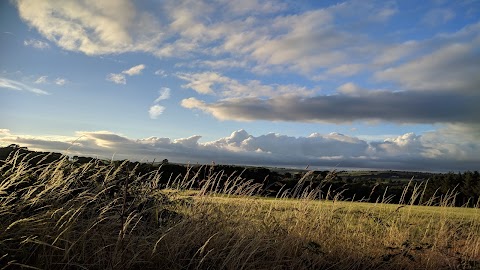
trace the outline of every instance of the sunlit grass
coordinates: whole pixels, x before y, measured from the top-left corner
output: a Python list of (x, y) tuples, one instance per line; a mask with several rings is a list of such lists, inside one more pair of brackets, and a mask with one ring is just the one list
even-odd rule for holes
[[(81, 165), (73, 164), (65, 158), (54, 163), (35, 166), (28, 165), (28, 156), (12, 156), (1, 168), (0, 187), (0, 263), (5, 270), (25, 267), (44, 269), (311, 269), (474, 269), (480, 267), (480, 208), (453, 208), (454, 196), (445, 196), (440, 206), (419, 206), (413, 205), (416, 199), (404, 198), (401, 204), (367, 203), (339, 201), (335, 195), (318, 189), (309, 190), (303, 178), (294, 189), (280, 191), (276, 198), (261, 197), (262, 185), (235, 176), (225, 177), (213, 173), (204, 179), (197, 175), (174, 177), (167, 183), (159, 183), (162, 169), (144, 175), (140, 174), (126, 162), (121, 164), (93, 162)], [(422, 186), (411, 187), (417, 199), (421, 195)], [(193, 184), (199, 184), (200, 188), (192, 189)]]

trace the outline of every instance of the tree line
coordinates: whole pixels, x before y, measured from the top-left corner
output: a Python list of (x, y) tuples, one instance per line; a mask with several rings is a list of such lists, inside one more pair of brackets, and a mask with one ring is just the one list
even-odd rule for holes
[[(209, 165), (195, 165), (173, 164), (166, 159), (158, 163), (143, 163), (124, 160), (109, 161), (88, 157), (67, 157), (59, 153), (41, 152), (32, 151), (17, 145), (11, 145), (0, 149), (0, 164), (9, 157), (17, 155), (30, 164), (36, 165), (55, 161), (65, 157), (73, 164), (77, 166), (88, 163), (97, 163), (112, 164), (123, 167), (124, 175), (133, 172), (137, 175), (143, 175), (157, 171), (160, 171), (157, 188), (164, 188), (183, 179), (190, 179), (195, 177), (197, 181), (193, 181), (189, 188), (198, 188), (202, 182), (213, 176), (219, 184), (217, 188), (222, 188), (222, 185), (233, 179), (238, 179), (262, 186), (261, 196), (277, 196), (281, 193), (291, 196), (295, 190), (302, 188), (317, 191), (316, 196), (320, 199), (333, 199), (373, 202), (423, 204), (440, 205), (448, 198), (450, 205), (472, 207), (478, 207), (480, 203), (480, 175), (478, 171), (473, 171), (441, 173), (413, 173), (407, 174), (386, 172), (367, 174), (361, 177), (345, 173), (341, 174), (334, 171), (288, 171), (282, 172), (278, 170), (261, 167), (246, 167), (242, 166), (213, 164)], [(399, 178), (412, 175), (411, 179)]]

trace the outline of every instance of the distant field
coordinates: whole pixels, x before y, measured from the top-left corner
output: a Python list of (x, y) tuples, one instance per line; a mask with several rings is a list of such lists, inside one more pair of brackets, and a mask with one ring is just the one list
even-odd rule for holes
[[(159, 188), (158, 182), (162, 175), (161, 167), (156, 170), (142, 175), (136, 171), (136, 165), (127, 162), (107, 164), (93, 161), (85, 164), (76, 164), (65, 159), (39, 165), (31, 165), (18, 155), (0, 166), (0, 269), (204, 269), (480, 269), (480, 208), (453, 208), (454, 194), (444, 197), (439, 206), (417, 206), (405, 204), (393, 204), (349, 202), (337, 200), (318, 200), (314, 190), (303, 189), (303, 183), (273, 199), (260, 196), (262, 185), (239, 177), (224, 182), (218, 175), (173, 177), (164, 188)], [(414, 192), (412, 196), (422, 196)]]

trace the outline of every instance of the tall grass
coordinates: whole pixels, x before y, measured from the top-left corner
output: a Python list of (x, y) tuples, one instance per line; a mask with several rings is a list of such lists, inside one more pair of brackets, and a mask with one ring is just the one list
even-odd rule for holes
[[(31, 166), (28, 161), (32, 157), (15, 154), (0, 166), (0, 269), (291, 269), (480, 269), (480, 209), (453, 208), (455, 192), (443, 197), (440, 206), (428, 206), (433, 201), (422, 197), (424, 186), (410, 184), (404, 189), (414, 194), (407, 199), (405, 195), (400, 205), (383, 204), (390, 199), (384, 195), (376, 204), (339, 201), (342, 190), (328, 190), (328, 176), (323, 185), (312, 188), (307, 173), (293, 189), (282, 189), (275, 198), (264, 198), (265, 186), (241, 177), (241, 173), (230, 175), (212, 172), (204, 176), (194, 173), (171, 177), (167, 183), (160, 183), (162, 168), (142, 175), (127, 162), (106, 164), (96, 161), (80, 165), (71, 163), (66, 157), (53, 163)], [(424, 206), (413, 205), (424, 201)]]

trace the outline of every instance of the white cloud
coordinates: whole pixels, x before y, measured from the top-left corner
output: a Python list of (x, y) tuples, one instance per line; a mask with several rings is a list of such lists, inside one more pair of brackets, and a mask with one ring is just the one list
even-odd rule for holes
[(111, 1), (69, 1), (59, 5), (57, 1), (51, 0), (40, 1), (30, 0), (16, 0), (20, 16), (25, 21), (31, 26), (35, 28), (46, 38), (66, 50), (79, 51), (89, 55), (93, 55), (140, 51), (148, 52), (153, 50), (161, 39), (160, 25), (149, 13), (137, 11), (133, 2), (127, 0)]
[(149, 115), (151, 119), (156, 119), (164, 112), (165, 108), (164, 106), (161, 106), (157, 104), (156, 105), (152, 105), (149, 110)]
[(229, 78), (224, 77), (217, 73), (213, 72), (207, 72), (203, 73), (198, 73), (194, 74), (184, 73), (177, 74), (178, 77), (183, 80), (189, 81), (189, 83), (181, 86), (185, 88), (190, 88), (201, 94), (212, 94), (216, 93), (212, 89), (212, 85), (219, 83), (227, 83), (230, 81)]
[(189, 97), (191, 98), (183, 99), (181, 102), (181, 106), (182, 106), (189, 109), (198, 109), (208, 111), (208, 107), (206, 106), (205, 102), (199, 100), (193, 97)]
[(335, 28), (331, 26), (333, 18), (331, 14), (324, 10), (317, 10), (313, 11), (309, 11), (303, 14), (276, 18), (274, 25), (283, 30), (285, 34), (269, 38), (263, 38), (257, 37), (257, 41), (253, 43), (254, 48), (251, 54), (257, 61), (270, 65), (288, 65), (290, 69), (303, 72), (308, 72), (314, 69), (319, 68), (326, 67), (337, 64), (346, 59), (345, 46), (353, 42), (352, 36), (348, 33)]
[(196, 135), (194, 135), (187, 138), (174, 139), (173, 143), (177, 144), (190, 148), (197, 148), (199, 145), (198, 141), (200, 140), (202, 136)]
[(111, 73), (105, 78), (109, 81), (113, 82), (117, 84), (126, 84), (126, 75), (132, 76), (141, 74), (142, 70), (146, 68), (145, 64), (141, 64), (136, 66), (129, 68), (131, 69), (124, 70), (120, 73)]
[(117, 84), (126, 84), (126, 80), (125, 75), (121, 74), (109, 73), (111, 74), (107, 75), (106, 80), (113, 82)]
[(41, 76), (33, 83), (38, 84), (42, 84), (47, 83), (47, 80), (48, 76)]
[(34, 93), (40, 95), (50, 95), (50, 93), (41, 89), (29, 86), (23, 83), (16, 81), (4, 78), (0, 78), (0, 88), (2, 88), (19, 91), (26, 91)]
[(170, 89), (166, 87), (162, 87), (160, 91), (159, 92), (159, 96), (155, 99), (154, 103), (157, 103), (163, 100), (169, 99), (170, 98), (170, 94), (171, 90)]
[(55, 80), (55, 84), (61, 86), (65, 85), (68, 81), (66, 79), (62, 78), (56, 78)]
[(10, 130), (8, 129), (0, 129), (0, 136), (5, 136), (10, 135)]
[[(33, 82), (36, 84), (50, 84), (49, 79), (48, 81), (48, 76), (41, 76)], [(55, 84), (61, 86), (65, 85), (68, 81), (67, 79), (58, 77), (52, 82)]]
[(222, 74), (214, 72), (205, 72), (203, 73), (180, 73), (176, 75), (181, 79), (190, 82), (181, 87), (192, 89), (200, 94), (204, 94), (215, 95), (226, 98), (253, 97), (264, 97), (287, 96), (311, 96), (316, 91), (296, 85), (280, 85), (276, 84), (266, 85), (257, 80), (250, 80), (243, 82), (224, 76)]
[(353, 96), (357, 96), (361, 94), (362, 92), (366, 92), (361, 90), (365, 90), (359, 87), (355, 84), (351, 82), (350, 82), (343, 84), (337, 88), (338, 92), (343, 94), (346, 95)]
[(24, 43), (25, 46), (30, 46), (35, 48), (38, 49), (42, 50), (50, 48), (50, 45), (46, 42), (40, 40), (32, 39), (27, 39), (29, 40), (25, 40)]
[(170, 98), (170, 89), (166, 87), (162, 87), (159, 91), (159, 95), (154, 101), (155, 104), (150, 107), (149, 110), (149, 115), (151, 119), (156, 119), (165, 111), (165, 107), (158, 104), (160, 102), (164, 100), (166, 100)]
[(132, 76), (141, 74), (142, 70), (145, 69), (146, 66), (144, 64), (140, 64), (140, 65), (135, 66), (127, 70), (122, 71), (123, 74), (128, 74), (126, 75)]
[(396, 156), (401, 154), (403, 155), (407, 154), (408, 155), (416, 155), (420, 154), (424, 151), (423, 146), (420, 140), (421, 136), (416, 135), (413, 133), (407, 133), (394, 138), (389, 138), (385, 139), (383, 143), (376, 144), (377, 151), (381, 151), (388, 155), (392, 156)]

